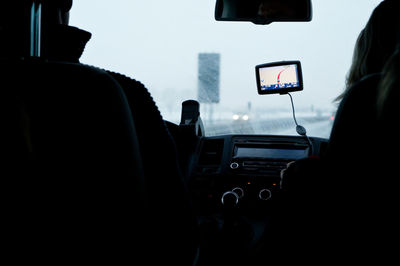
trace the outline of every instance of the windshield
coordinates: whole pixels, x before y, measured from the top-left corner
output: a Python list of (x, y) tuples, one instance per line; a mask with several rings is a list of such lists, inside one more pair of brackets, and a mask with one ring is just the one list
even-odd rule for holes
[[(88, 31), (94, 35), (87, 46), (81, 62), (125, 74), (143, 83), (151, 93), (161, 112), (164, 119), (178, 124), (180, 120), (182, 102), (189, 99), (199, 100), (201, 104), (201, 115), (205, 128), (206, 136), (229, 134), (273, 134), (296, 135), (295, 127), (290, 99), (287, 95), (258, 95), (254, 66), (271, 62), (299, 60), (302, 65), (304, 85), (304, 90), (292, 93), (298, 123), (305, 127), (309, 136), (328, 138), (337, 104), (333, 101), (344, 89), (346, 75), (351, 63), (354, 46), (359, 33), (366, 23), (373, 9), (381, 0), (313, 0), (313, 20), (309, 22), (278, 22), (265, 26), (257, 25), (247, 22), (217, 22), (214, 18), (215, 0), (147, 0), (87, 0), (74, 2), (69, 24)], [(207, 75), (207, 68), (201, 65), (210, 66), (214, 69), (209, 77), (215, 95), (210, 98), (202, 92), (201, 76)]]

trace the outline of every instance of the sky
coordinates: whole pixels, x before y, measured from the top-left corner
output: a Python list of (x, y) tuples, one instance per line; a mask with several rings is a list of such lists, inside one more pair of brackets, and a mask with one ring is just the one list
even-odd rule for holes
[(75, 0), (71, 13), (70, 24), (88, 31), (94, 35), (87, 46), (81, 62), (119, 72), (141, 81), (148, 88), (163, 113), (180, 112), (180, 103), (184, 100), (197, 98), (198, 53), (221, 53), (220, 99), (219, 107), (242, 109), (250, 104), (254, 108), (290, 108), (290, 103), (286, 97), (279, 95), (258, 95), (255, 74), (255, 65), (278, 61), (300, 60), (302, 64), (304, 84), (304, 91), (292, 93), (297, 109), (312, 108), (328, 110), (336, 108), (332, 101), (344, 90), (345, 78), (351, 63), (354, 45), (359, 33), (366, 23), (372, 11), (382, 0), (313, 0), (313, 20), (309, 22), (292, 23), (284, 22), (267, 25), (255, 25), (249, 22), (217, 22), (214, 18), (215, 0), (112, 0)]

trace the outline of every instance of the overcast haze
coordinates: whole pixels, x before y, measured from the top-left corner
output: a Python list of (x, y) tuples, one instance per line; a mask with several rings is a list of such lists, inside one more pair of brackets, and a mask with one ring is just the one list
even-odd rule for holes
[(255, 108), (262, 106), (276, 107), (289, 106), (288, 98), (280, 95), (261, 96), (257, 95), (254, 66), (258, 64), (284, 60), (300, 60), (302, 64), (305, 89), (301, 92), (292, 93), (297, 108), (307, 108), (312, 105), (316, 108), (333, 109), (332, 100), (343, 90), (346, 74), (350, 66), (354, 45), (359, 32), (365, 25), (373, 9), (381, 0), (313, 0), (313, 21), (306, 23), (273, 23), (267, 26), (263, 26), (240, 22), (232, 23), (215, 21), (214, 16), (215, 0), (112, 0), (75, 0), (71, 15), (71, 25), (90, 31), (93, 35), (81, 61), (87, 63), (123, 73), (140, 81), (146, 85), (162, 108), (178, 108), (181, 101), (187, 98), (197, 98), (197, 53), (208, 52), (221, 53), (221, 106), (244, 108), (250, 100)]

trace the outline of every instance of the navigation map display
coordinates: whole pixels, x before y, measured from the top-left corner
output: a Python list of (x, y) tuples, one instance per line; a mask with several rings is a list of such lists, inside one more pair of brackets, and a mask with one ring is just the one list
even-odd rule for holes
[(302, 77), (301, 66), (300, 61), (286, 61), (282, 62), (278, 62), (260, 65), (256, 66), (256, 73), (258, 92), (260, 94), (272, 94), (276, 93), (283, 94), (293, 91), (299, 91), (303, 89)]

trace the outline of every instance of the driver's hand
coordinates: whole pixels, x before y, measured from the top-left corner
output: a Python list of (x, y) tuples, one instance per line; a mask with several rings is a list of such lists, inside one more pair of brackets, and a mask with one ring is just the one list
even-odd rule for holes
[(322, 175), (321, 167), (322, 163), (320, 159), (316, 158), (306, 158), (302, 159), (288, 163), (286, 169), (281, 170), (280, 174), (281, 180), (281, 189), (288, 191), (295, 192), (300, 190), (309, 189), (317, 183), (318, 183), (318, 178)]

